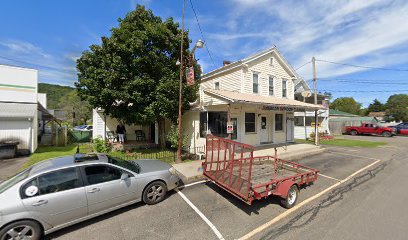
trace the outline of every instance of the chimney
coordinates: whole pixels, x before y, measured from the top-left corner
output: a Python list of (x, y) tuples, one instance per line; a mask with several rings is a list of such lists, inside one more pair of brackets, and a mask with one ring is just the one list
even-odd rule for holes
[(223, 62), (223, 66), (227, 66), (227, 65), (231, 64), (231, 61), (225, 60)]

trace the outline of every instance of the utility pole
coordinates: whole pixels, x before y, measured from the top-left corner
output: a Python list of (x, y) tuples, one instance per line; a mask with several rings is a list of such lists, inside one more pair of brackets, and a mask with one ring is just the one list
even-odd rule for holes
[[(312, 57), (313, 73), (314, 91), (314, 104), (317, 105), (317, 83), (316, 72), (316, 68), (315, 57)], [(315, 110), (315, 130), (314, 128), (315, 136), (315, 145), (319, 145), (319, 140), (318, 125), (318, 110)]]
[(184, 15), (186, 0), (183, 0), (182, 15), (182, 23), (181, 42), (180, 62), (180, 71), (179, 90), (179, 106), (178, 125), (178, 141), (177, 158), (175, 162), (177, 163), (181, 163), (181, 143), (182, 145), (181, 136), (181, 131), (182, 111), (182, 90), (183, 70), (183, 52), (184, 32)]

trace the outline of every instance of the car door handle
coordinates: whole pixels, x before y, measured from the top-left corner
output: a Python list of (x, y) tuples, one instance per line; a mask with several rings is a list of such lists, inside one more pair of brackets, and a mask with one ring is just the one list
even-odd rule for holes
[(88, 193), (95, 193), (100, 191), (100, 189), (98, 188), (92, 188), (94, 189), (88, 190)]
[(48, 200), (39, 200), (39, 201), (32, 204), (32, 206), (38, 206), (43, 205), (48, 203)]

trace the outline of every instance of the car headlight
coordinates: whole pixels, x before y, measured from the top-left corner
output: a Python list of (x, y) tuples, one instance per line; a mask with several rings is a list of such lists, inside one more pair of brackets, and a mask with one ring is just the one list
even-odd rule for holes
[(169, 170), (169, 171), (172, 175), (176, 175), (177, 173), (176, 169), (173, 167), (172, 166)]

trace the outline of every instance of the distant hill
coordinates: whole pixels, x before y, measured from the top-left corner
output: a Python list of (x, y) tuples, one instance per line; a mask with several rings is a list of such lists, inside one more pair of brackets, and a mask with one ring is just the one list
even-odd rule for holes
[(57, 85), (44, 83), (39, 83), (38, 86), (39, 87), (38, 92), (41, 93), (46, 93), (47, 95), (47, 108), (52, 109), (60, 108), (58, 106), (60, 99), (60, 98), (66, 95), (70, 92), (74, 90), (74, 88), (73, 87)]

